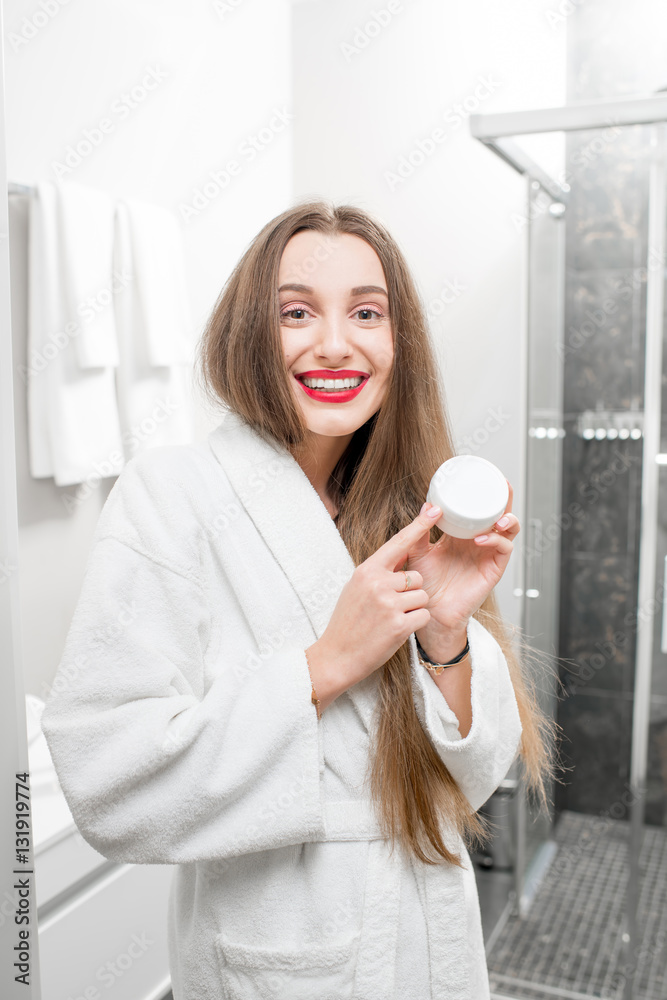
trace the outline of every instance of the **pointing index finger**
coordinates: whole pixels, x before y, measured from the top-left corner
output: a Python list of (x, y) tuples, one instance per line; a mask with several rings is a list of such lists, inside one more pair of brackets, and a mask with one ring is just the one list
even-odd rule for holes
[[(415, 520), (401, 529), (381, 546), (370, 558), (376, 560), (389, 570), (394, 571), (397, 565), (401, 566), (405, 561), (410, 550), (414, 545), (435, 523), (442, 513), (440, 507), (431, 507), (427, 512), (418, 515)], [(428, 514), (436, 514), (429, 518)]]

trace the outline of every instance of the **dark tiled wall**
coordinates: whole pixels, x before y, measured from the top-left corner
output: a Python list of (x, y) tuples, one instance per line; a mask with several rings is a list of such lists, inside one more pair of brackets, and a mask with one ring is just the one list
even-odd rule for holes
[[(565, 786), (556, 786), (556, 810), (572, 809), (588, 813), (619, 812), (618, 804), (628, 800), (637, 629), (629, 615), (636, 611), (641, 508), (642, 440), (586, 440), (577, 434), (577, 416), (584, 410), (641, 410), (643, 406), (648, 236), (648, 190), (651, 128), (645, 125), (619, 129), (611, 121), (605, 130), (570, 133), (567, 137), (566, 168), (570, 175), (571, 199), (566, 218), (565, 341), (564, 375), (563, 510), (576, 501), (585, 511), (561, 537), (560, 654), (572, 663), (560, 676), (567, 692), (558, 704), (558, 721), (564, 731), (563, 760), (574, 769), (564, 776)], [(568, 103), (649, 92), (667, 84), (655, 59), (644, 62), (640, 56), (643, 38), (653, 21), (637, 12), (634, 33), (622, 31), (621, 4), (591, 0), (570, 17), (568, 24)], [(649, 742), (650, 770), (646, 817), (648, 823), (665, 824), (667, 817), (667, 659), (659, 650), (659, 629), (656, 615), (653, 696)], [(663, 482), (659, 552), (667, 552), (667, 482)], [(628, 47), (637, 57), (628, 58)]]

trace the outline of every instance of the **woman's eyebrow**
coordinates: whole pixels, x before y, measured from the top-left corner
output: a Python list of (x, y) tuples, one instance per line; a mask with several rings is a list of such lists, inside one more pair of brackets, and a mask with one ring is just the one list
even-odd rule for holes
[(301, 292), (305, 294), (312, 293), (313, 289), (310, 287), (302, 284), (294, 283), (288, 283), (280, 286), (278, 290), (279, 292), (286, 291), (290, 291)]
[(388, 298), (386, 290), (379, 286), (371, 285), (366, 285), (364, 286), (359, 286), (352, 289), (351, 294), (354, 296), (372, 294), (381, 294)]
[[(386, 290), (379, 286), (371, 285), (356, 286), (351, 291), (352, 296), (371, 294), (381, 294), (388, 298)], [(291, 291), (300, 292), (306, 294), (310, 294), (314, 292), (313, 288), (304, 284), (292, 283), (280, 285), (278, 292), (287, 291)]]

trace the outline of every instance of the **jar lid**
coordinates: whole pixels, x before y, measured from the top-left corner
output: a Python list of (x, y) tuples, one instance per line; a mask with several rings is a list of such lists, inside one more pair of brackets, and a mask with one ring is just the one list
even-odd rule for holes
[(432, 478), (427, 497), (428, 502), (439, 505), (443, 513), (443, 520), (462, 529), (483, 531), (490, 527), (505, 511), (509, 497), (509, 486), (503, 473), (490, 461), (475, 455), (457, 455), (442, 464)]

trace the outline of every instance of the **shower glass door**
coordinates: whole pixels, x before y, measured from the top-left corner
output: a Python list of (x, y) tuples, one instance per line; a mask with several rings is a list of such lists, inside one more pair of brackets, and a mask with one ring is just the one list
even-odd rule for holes
[[(618, 103), (614, 121), (583, 128), (586, 111), (578, 107), (572, 128), (561, 127), (565, 167), (558, 183), (519, 146), (526, 137), (517, 129), (500, 154), (527, 176), (526, 465), (523, 564), (523, 628), (527, 641), (543, 654), (533, 673), (541, 706), (561, 726), (560, 755), (565, 768), (550, 791), (555, 807), (544, 814), (524, 793), (517, 797), (519, 830), (515, 909), (495, 936), (487, 956), (493, 998), (666, 1000), (667, 984), (667, 371), (665, 271), (667, 252), (667, 106), (652, 119), (651, 98)], [(535, 134), (538, 112), (525, 112)], [(483, 125), (492, 131), (494, 116), (489, 115)]]
[[(542, 659), (534, 663), (536, 693), (542, 709), (550, 719), (556, 716), (555, 658), (558, 652), (561, 478), (563, 436), (563, 355), (562, 351), (565, 239), (564, 206), (555, 202), (535, 180), (529, 182), (527, 190), (529, 229), (526, 234), (528, 255), (527, 312), (527, 415), (525, 513), (523, 556), (523, 628), (527, 641), (542, 653)], [(518, 800), (520, 840), (515, 885), (519, 913), (526, 914), (540, 876), (555, 853), (551, 835), (554, 816), (553, 807), (543, 811), (521, 788)], [(553, 801), (553, 786), (551, 782), (546, 792)]]

